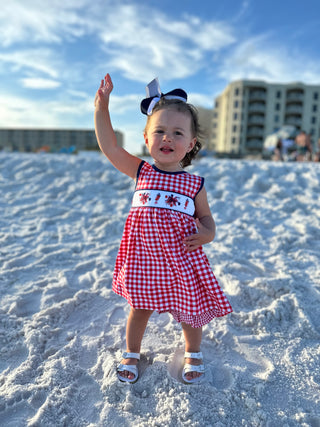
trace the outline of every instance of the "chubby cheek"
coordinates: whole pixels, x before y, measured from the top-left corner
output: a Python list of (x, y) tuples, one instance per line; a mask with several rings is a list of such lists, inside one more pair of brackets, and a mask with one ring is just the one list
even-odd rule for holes
[(157, 147), (161, 143), (161, 139), (153, 136), (154, 137), (146, 138), (145, 137), (145, 142), (146, 144), (149, 149), (150, 150)]

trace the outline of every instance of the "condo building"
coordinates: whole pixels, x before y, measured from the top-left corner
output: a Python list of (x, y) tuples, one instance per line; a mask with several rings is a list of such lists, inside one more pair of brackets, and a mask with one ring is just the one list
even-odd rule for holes
[[(77, 150), (99, 150), (99, 149), (94, 130), (84, 129), (30, 129), (8, 128), (2, 128), (0, 131), (0, 150), (21, 151), (31, 152), (41, 150), (44, 146), (52, 151), (57, 151), (73, 147)], [(123, 135), (120, 131), (115, 131), (118, 145), (123, 146)]]
[(210, 148), (218, 153), (225, 153), (239, 155), (246, 155), (262, 153), (264, 139), (284, 125), (292, 125), (296, 127), (297, 131), (302, 130), (310, 134), (314, 143), (320, 138), (320, 86), (308, 85), (301, 83), (279, 84), (267, 83), (263, 81), (239, 80), (231, 83), (226, 87), (222, 94), (215, 99), (210, 139)]

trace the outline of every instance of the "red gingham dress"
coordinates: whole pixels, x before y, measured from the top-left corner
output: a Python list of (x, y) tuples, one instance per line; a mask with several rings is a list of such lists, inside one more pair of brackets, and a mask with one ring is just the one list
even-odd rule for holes
[(175, 201), (182, 200), (185, 195), (193, 200), (202, 188), (204, 179), (198, 176), (190, 174), (184, 171), (172, 173), (162, 171), (143, 161), (139, 168), (135, 192), (143, 202), (141, 206), (132, 206), (127, 219), (115, 266), (113, 281), (113, 291), (127, 299), (128, 303), (136, 309), (154, 310), (160, 313), (165, 312), (171, 313), (177, 322), (184, 322), (194, 327), (200, 327), (208, 323), (215, 317), (220, 317), (232, 312), (231, 306), (215, 277), (202, 247), (192, 252), (186, 252), (182, 242), (184, 237), (197, 232), (194, 216), (183, 212), (172, 210), (169, 203), (164, 202), (169, 208), (144, 206), (145, 200), (151, 193), (160, 195), (161, 191), (172, 192), (179, 195), (171, 204), (173, 206)]

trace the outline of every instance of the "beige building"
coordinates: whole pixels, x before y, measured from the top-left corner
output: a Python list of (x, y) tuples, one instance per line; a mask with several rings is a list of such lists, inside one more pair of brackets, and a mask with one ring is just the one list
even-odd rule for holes
[[(50, 151), (59, 151), (73, 147), (77, 150), (97, 150), (99, 149), (94, 130), (68, 129), (21, 129), (10, 128), (6, 129), (0, 129), (0, 150), (21, 151), (26, 151), (30, 152), (37, 151), (44, 147), (50, 148)], [(119, 145), (123, 146), (123, 135), (120, 131), (115, 131), (117, 139)]]
[(229, 84), (221, 95), (216, 98), (213, 113), (210, 141), (210, 148), (219, 153), (232, 153), (236, 155), (244, 155), (262, 153), (263, 143), (266, 137), (284, 125), (294, 125), (297, 129), (310, 133), (314, 143), (320, 138), (320, 86), (312, 85), (306, 85), (302, 83), (278, 84), (267, 83), (263, 81), (239, 80)]
[(204, 107), (197, 106), (196, 108), (198, 112), (199, 123), (200, 127), (200, 140), (204, 149), (208, 149), (210, 145), (210, 139), (211, 129), (212, 117), (213, 113), (212, 109), (202, 108)]

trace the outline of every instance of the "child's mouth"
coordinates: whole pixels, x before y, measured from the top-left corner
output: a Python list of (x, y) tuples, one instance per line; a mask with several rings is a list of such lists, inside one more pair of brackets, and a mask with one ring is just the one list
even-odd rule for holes
[(172, 149), (168, 147), (164, 147), (159, 150), (164, 153), (169, 153), (173, 152), (173, 149)]

